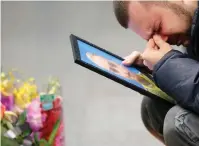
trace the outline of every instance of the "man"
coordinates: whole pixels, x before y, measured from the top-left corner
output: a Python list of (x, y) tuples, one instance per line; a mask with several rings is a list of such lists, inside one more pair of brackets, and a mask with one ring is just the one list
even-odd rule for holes
[[(141, 111), (143, 123), (150, 132), (167, 146), (199, 146), (199, 7), (199, 2), (186, 0), (187, 1), (153, 1), (149, 2), (143, 1), (114, 1), (114, 9), (115, 15), (118, 21), (124, 28), (133, 30), (144, 39), (148, 41), (145, 50), (141, 53), (136, 51), (126, 57), (123, 63), (126, 65), (137, 64), (146, 66), (152, 70), (156, 85), (177, 101), (177, 105), (173, 105), (162, 100), (161, 99), (155, 100), (145, 97), (142, 102)], [(186, 53), (182, 53), (173, 49), (170, 45), (182, 45), (186, 47)]]

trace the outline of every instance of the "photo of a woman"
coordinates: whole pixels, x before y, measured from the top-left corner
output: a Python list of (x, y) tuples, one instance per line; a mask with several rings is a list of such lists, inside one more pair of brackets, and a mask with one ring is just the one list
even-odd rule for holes
[(103, 57), (90, 52), (87, 52), (86, 54), (87, 58), (93, 62), (93, 63), (99, 67), (100, 67), (110, 72), (118, 75), (127, 79), (129, 79), (133, 81), (135, 81), (141, 85), (146, 90), (164, 99), (170, 102), (174, 102), (172, 98), (170, 97), (164, 92), (157, 87), (154, 82), (145, 75), (139, 72), (140, 73), (136, 73), (128, 70), (128, 68), (120, 64), (118, 64), (113, 61), (107, 59)]

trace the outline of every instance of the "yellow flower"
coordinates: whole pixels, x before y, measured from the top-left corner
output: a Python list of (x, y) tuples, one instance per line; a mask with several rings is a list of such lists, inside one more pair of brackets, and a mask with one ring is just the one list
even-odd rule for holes
[[(18, 87), (20, 88), (14, 90), (15, 103), (18, 107), (23, 109), (27, 107), (27, 104), (28, 106), (30, 102), (37, 97), (38, 97), (38, 95), (37, 86), (32, 82), (29, 82), (29, 80), (25, 82), (24, 82), (21, 87)], [(30, 80), (32, 81), (32, 79)]]
[(14, 87), (14, 82), (13, 78), (11, 79), (10, 80), (6, 74), (2, 72), (1, 75), (1, 83), (0, 90), (3, 95), (8, 96), (11, 94), (12, 94), (12, 90)]

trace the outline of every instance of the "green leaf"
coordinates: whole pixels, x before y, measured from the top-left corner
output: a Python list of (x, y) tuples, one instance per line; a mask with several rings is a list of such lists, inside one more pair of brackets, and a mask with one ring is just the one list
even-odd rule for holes
[(5, 128), (5, 124), (3, 123), (1, 123), (1, 134), (5, 134), (3, 133), (7, 132), (8, 129), (6, 128), (7, 126)]
[(4, 146), (20, 146), (20, 144), (18, 144), (18, 142), (16, 140), (12, 139), (2, 136), (1, 137), (1, 145)]
[(8, 121), (7, 120), (6, 124), (8, 128), (9, 129), (13, 129), (14, 128), (12, 124)]
[(1, 124), (7, 129), (13, 129), (13, 125), (8, 121), (6, 119), (2, 119)]
[(39, 142), (39, 146), (51, 146), (45, 139), (41, 139)]
[(58, 120), (57, 121), (50, 136), (48, 141), (51, 146), (53, 142), (58, 130), (60, 123), (60, 119)]
[(26, 109), (21, 115), (20, 113), (19, 119), (17, 123), (17, 125), (21, 125), (25, 123), (26, 119)]
[(14, 139), (18, 142), (16, 143), (22, 144), (23, 142), (23, 137), (19, 136), (18, 136)]
[(39, 141), (38, 134), (36, 132), (34, 135), (34, 140), (36, 145), (39, 145)]
[(27, 130), (26, 130), (22, 133), (21, 137), (22, 136), (23, 138), (29, 136), (31, 134), (31, 130), (29, 129)]

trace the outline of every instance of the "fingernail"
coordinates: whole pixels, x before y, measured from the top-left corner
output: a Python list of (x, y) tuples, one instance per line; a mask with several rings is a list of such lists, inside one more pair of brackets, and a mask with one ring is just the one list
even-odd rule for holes
[(124, 60), (126, 61), (123, 61), (124, 64), (129, 64), (129, 60)]
[(128, 60), (124, 62), (127, 64), (130, 62)]
[(127, 63), (126, 62), (126, 60), (122, 61), (123, 64)]

